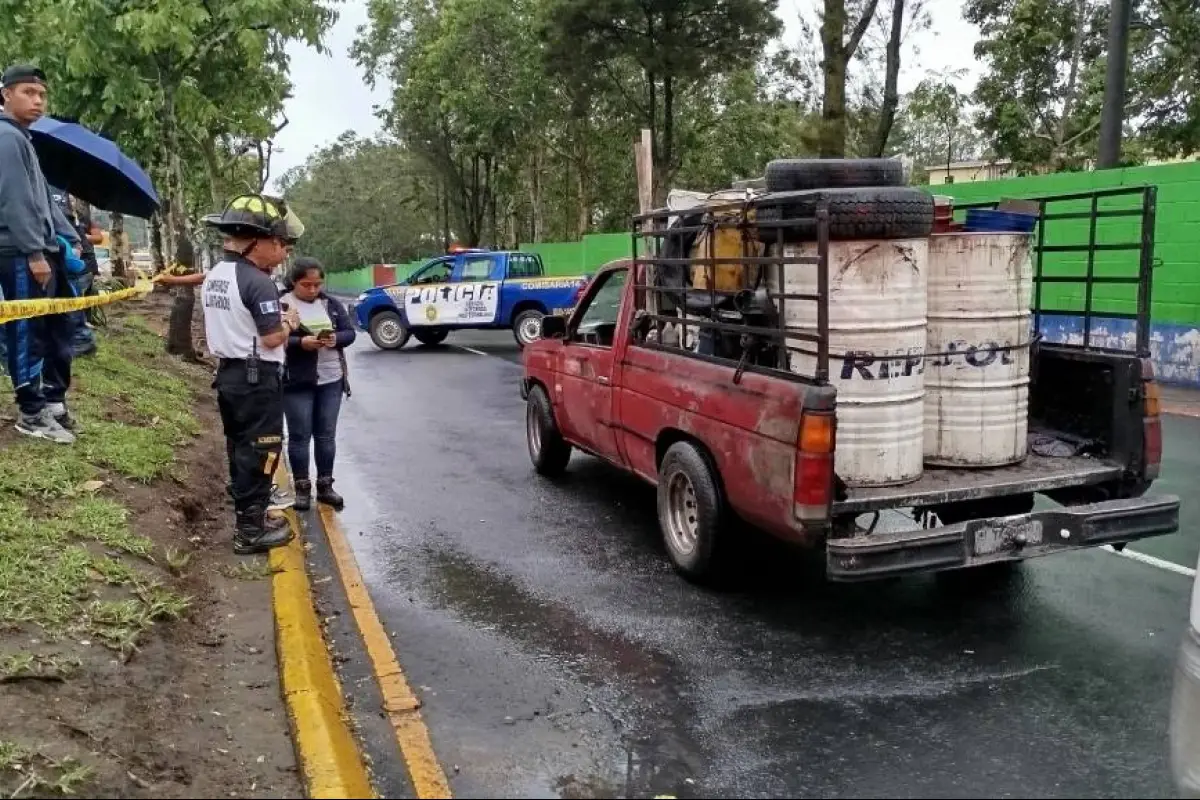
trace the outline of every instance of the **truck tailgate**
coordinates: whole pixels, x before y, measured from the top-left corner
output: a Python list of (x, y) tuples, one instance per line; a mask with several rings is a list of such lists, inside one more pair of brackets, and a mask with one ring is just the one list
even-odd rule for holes
[(922, 477), (915, 482), (893, 487), (848, 489), (845, 498), (834, 503), (834, 514), (861, 513), (896, 508), (933, 505), (1005, 495), (1020, 494), (1076, 486), (1099, 484), (1119, 479), (1124, 471), (1121, 465), (1096, 458), (1082, 457), (1047, 457), (1030, 454), (1023, 462), (1006, 467), (965, 469), (927, 467)]

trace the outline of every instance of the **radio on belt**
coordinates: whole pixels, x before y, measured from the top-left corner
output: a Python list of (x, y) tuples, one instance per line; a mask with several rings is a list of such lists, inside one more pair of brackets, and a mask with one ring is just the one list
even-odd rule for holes
[(252, 352), (246, 360), (246, 381), (248, 385), (255, 386), (259, 384), (259, 364), (260, 360), (258, 355), (257, 336), (252, 341)]

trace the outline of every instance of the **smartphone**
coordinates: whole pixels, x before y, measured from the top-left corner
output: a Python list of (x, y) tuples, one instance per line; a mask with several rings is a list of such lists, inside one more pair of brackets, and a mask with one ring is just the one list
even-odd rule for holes
[(331, 330), (323, 330), (317, 333), (317, 339), (321, 340), (329, 339), (334, 337), (334, 332)]

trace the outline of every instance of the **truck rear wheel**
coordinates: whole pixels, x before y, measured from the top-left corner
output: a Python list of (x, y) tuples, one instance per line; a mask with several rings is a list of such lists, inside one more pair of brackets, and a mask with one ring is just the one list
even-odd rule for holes
[(569, 462), (572, 448), (563, 438), (555, 420), (549, 397), (541, 386), (534, 385), (529, 391), (526, 417), (527, 443), (531, 460), (537, 473), (550, 478), (560, 477), (565, 471)]
[(538, 309), (527, 309), (516, 316), (513, 321), (512, 327), (517, 344), (521, 349), (535, 341), (541, 338), (541, 321), (544, 314)]
[(657, 502), (660, 527), (668, 553), (676, 569), (690, 580), (701, 582), (714, 578), (718, 569), (717, 554), (725, 516), (725, 506), (715, 469), (697, 446), (689, 442), (677, 442), (668, 449), (659, 468)]
[(373, 343), (382, 350), (395, 350), (403, 348), (410, 336), (410, 332), (397, 312), (388, 310), (380, 312), (371, 317), (368, 328)]

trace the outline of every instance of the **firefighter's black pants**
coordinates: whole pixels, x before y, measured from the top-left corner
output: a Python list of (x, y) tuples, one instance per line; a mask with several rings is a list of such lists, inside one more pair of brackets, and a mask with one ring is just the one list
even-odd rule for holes
[(245, 360), (222, 359), (214, 382), (227, 445), (233, 500), (238, 517), (265, 513), (270, 501), (273, 474), (279, 463), (282, 450), (284, 417), (281, 369), (278, 363), (259, 361), (257, 384), (253, 385), (248, 381)]

